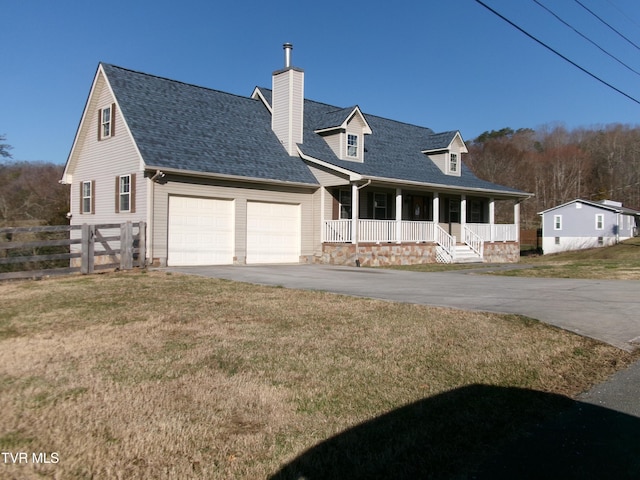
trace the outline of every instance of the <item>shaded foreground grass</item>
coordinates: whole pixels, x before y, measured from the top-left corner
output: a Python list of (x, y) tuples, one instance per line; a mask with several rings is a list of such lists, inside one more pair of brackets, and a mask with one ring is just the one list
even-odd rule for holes
[[(566, 408), (570, 398), (633, 361), (635, 355), (520, 317), (425, 307), (154, 272), (119, 274), (0, 284), (0, 403), (3, 407), (0, 428), (0, 450), (13, 452), (57, 452), (58, 464), (0, 464), (1, 478), (267, 478), (308, 449), (357, 425), (368, 425), (364, 435), (342, 436), (340, 458), (354, 461), (363, 478), (375, 476), (374, 464), (393, 465), (394, 478), (410, 478), (427, 469), (431, 479), (469, 474), (483, 458), (524, 427)], [(340, 476), (340, 471), (326, 469), (335, 461), (335, 451), (313, 455), (311, 469)], [(284, 469), (278, 478), (298, 478), (295, 470)]]

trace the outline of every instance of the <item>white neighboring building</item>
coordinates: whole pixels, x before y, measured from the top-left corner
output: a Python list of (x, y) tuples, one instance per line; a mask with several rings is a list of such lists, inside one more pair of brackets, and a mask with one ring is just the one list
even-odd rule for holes
[(636, 235), (640, 216), (640, 211), (623, 207), (622, 203), (610, 200), (603, 200), (598, 202), (576, 199), (567, 203), (551, 208), (539, 213), (542, 217), (542, 246), (544, 255), (563, 251), (584, 249), (612, 245)]

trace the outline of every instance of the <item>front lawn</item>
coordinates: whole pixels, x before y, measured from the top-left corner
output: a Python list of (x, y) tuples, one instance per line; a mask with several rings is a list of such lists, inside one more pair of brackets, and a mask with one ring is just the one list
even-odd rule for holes
[[(0, 464), (0, 478), (250, 479), (267, 478), (322, 441), (326, 448), (310, 459), (309, 469), (341, 476), (346, 458), (361, 478), (381, 476), (382, 468), (392, 468), (394, 478), (413, 478), (428, 471), (431, 479), (465, 475), (510, 437), (566, 407), (567, 400), (632, 362), (636, 355), (517, 316), (469, 312), (254, 285), (158, 272), (131, 272), (0, 284), (0, 406), (0, 447), (3, 452), (27, 452), (30, 462)], [(299, 461), (281, 472), (280, 478), (299, 478)], [(33, 464), (31, 455), (45, 452), (58, 462)], [(361, 425), (355, 437), (346, 430)]]

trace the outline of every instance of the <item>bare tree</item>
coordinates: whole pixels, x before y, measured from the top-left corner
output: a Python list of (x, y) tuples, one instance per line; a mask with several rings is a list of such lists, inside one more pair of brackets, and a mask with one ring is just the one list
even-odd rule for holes
[(12, 156), (9, 152), (13, 147), (10, 145), (2, 142), (6, 141), (6, 135), (4, 134), (0, 134), (0, 159), (8, 159), (12, 158)]

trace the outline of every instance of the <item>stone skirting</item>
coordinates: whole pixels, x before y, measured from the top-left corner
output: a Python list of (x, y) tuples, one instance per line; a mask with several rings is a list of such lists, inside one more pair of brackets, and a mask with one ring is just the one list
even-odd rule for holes
[[(435, 263), (436, 245), (432, 243), (406, 243), (404, 244), (359, 244), (357, 257), (361, 266), (409, 265), (414, 264)], [(324, 244), (322, 254), (318, 263), (337, 265), (356, 265), (356, 247), (352, 244)]]
[(519, 242), (493, 242), (495, 243), (485, 242), (484, 245), (484, 263), (517, 263), (520, 259), (520, 246)]
[[(388, 244), (359, 244), (357, 258), (362, 266), (410, 265), (430, 263), (436, 263), (436, 243), (412, 243)], [(316, 263), (336, 265), (356, 266), (356, 246), (352, 244), (327, 243), (322, 245), (322, 255), (315, 258)], [(484, 246), (484, 263), (514, 263), (519, 261), (519, 242), (500, 242), (492, 243), (486, 242)]]

